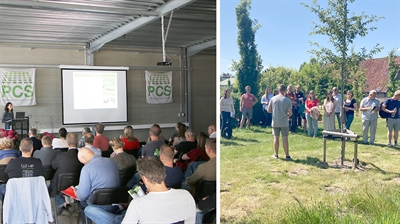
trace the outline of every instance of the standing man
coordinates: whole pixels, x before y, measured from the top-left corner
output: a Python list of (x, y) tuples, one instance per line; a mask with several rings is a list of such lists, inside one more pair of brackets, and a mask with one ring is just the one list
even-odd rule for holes
[[(304, 98), (304, 94), (300, 91), (300, 85), (298, 85), (295, 87), (296, 91), (295, 89), (295, 93), (297, 100), (297, 108), (299, 109), (301, 104), (304, 104), (305, 100)], [(302, 126), (302, 114), (300, 113), (298, 113), (296, 117), (296, 120), (297, 126)]]
[(292, 102), (286, 97), (284, 95), (286, 92), (286, 86), (281, 83), (278, 87), (279, 94), (273, 97), (270, 102), (268, 108), (268, 112), (272, 114), (272, 127), (274, 138), (274, 147), (275, 153), (272, 158), (278, 158), (279, 140), (280, 132), (282, 132), (282, 140), (283, 146), (286, 156), (286, 160), (290, 160), (292, 159), (289, 153), (288, 137), (289, 125), (288, 119), (292, 114)]
[(240, 105), (240, 110), (242, 113), (242, 118), (240, 124), (240, 128), (244, 127), (243, 126), (244, 120), (247, 119), (246, 124), (246, 129), (248, 129), (250, 124), (250, 120), (252, 119), (253, 110), (252, 108), (258, 101), (258, 100), (254, 95), (250, 93), (251, 91), (251, 87), (249, 86), (247, 86), (245, 87), (246, 93), (241, 96)]
[(386, 119), (387, 127), (388, 131), (387, 135), (388, 139), (388, 147), (392, 146), (391, 142), (392, 138), (392, 132), (394, 129), (393, 139), (394, 137), (394, 146), (398, 147), (397, 139), (398, 141), (398, 132), (400, 128), (399, 103), (400, 105), (400, 90), (397, 90), (392, 98), (389, 98), (384, 101), (382, 105), (382, 110), (386, 112), (391, 114), (391, 116), (387, 118)]
[(371, 90), (369, 93), (368, 97), (365, 98), (361, 101), (360, 106), (360, 111), (362, 111), (362, 117), (363, 139), (363, 143), (366, 144), (368, 143), (368, 129), (370, 129), (370, 140), (369, 144), (371, 145), (374, 143), (375, 139), (376, 130), (377, 126), (378, 112), (380, 109), (380, 104), (379, 100), (376, 99), (377, 92), (375, 90)]
[(337, 118), (339, 125), (340, 126), (338, 126), (341, 131), (342, 127), (342, 124), (340, 114), (341, 114), (342, 106), (343, 103), (342, 96), (338, 91), (337, 87), (333, 87), (332, 92), (333, 90), (333, 97), (337, 103), (336, 109), (335, 110), (335, 114)]

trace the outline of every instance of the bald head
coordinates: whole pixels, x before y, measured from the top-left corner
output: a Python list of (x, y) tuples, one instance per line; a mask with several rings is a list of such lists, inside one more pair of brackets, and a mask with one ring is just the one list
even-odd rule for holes
[(89, 148), (83, 147), (79, 149), (78, 156), (78, 160), (83, 164), (87, 164), (91, 159), (94, 155), (94, 154)]

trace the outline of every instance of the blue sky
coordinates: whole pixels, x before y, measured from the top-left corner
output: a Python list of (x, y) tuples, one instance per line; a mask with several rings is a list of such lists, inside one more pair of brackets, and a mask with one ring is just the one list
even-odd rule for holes
[[(256, 34), (256, 39), (257, 49), (263, 61), (264, 68), (271, 66), (283, 66), (298, 69), (303, 62), (308, 62), (312, 56), (308, 51), (315, 47), (310, 46), (309, 41), (316, 42), (325, 47), (331, 47), (326, 37), (318, 35), (309, 36), (313, 25), (311, 21), (319, 22), (316, 16), (299, 3), (304, 2), (310, 6), (313, 1), (305, 0), (301, 1), (295, 0), (252, 0), (250, 15), (251, 19), (257, 19), (261, 27)], [(350, 12), (354, 12), (359, 16), (363, 11), (368, 15), (384, 16), (385, 18), (371, 24), (378, 28), (370, 33), (365, 37), (354, 40), (356, 50), (365, 47), (369, 50), (378, 43), (385, 48), (373, 58), (386, 57), (391, 50), (400, 47), (400, 0), (357, 0), (353, 3), (349, 4), (348, 8)], [(239, 51), (237, 45), (237, 32), (235, 8), (239, 3), (239, 0), (220, 0), (220, 75), (224, 72), (233, 73), (228, 69), (233, 59), (240, 60)], [(323, 7), (327, 6), (327, 1), (317, 1)]]

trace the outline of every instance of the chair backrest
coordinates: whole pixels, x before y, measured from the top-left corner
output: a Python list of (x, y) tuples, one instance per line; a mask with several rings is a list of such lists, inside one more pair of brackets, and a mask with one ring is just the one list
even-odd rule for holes
[(129, 197), (130, 197), (127, 191), (129, 190), (128, 187), (124, 186), (123, 187), (113, 188), (109, 188), (97, 189), (92, 192), (92, 194), (91, 203), (97, 205), (110, 205), (114, 203), (126, 203), (129, 201)]
[(45, 173), (44, 176), (45, 180), (52, 180), (54, 176), (55, 172), (55, 171), (51, 165), (45, 165), (44, 164), (43, 169)]
[(194, 198), (196, 202), (207, 196), (209, 196), (214, 193), (216, 192), (216, 181), (209, 181), (201, 180), (196, 186), (196, 190), (194, 196)]
[(126, 185), (128, 182), (133, 176), (136, 171), (136, 167), (134, 166), (120, 170), (119, 171), (120, 182), (120, 186), (126, 186)]
[(62, 173), (58, 175), (57, 190), (58, 191), (64, 190), (71, 186), (75, 186), (79, 184), (79, 181), (80, 173)]
[(6, 170), (7, 165), (0, 165), (0, 183), (5, 183), (7, 182), (9, 178), (8, 174), (5, 173), (5, 168)]

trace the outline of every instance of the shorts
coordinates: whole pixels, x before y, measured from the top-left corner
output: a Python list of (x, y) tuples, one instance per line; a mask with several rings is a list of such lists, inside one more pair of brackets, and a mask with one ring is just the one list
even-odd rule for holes
[(243, 110), (242, 115), (243, 119), (248, 119), (246, 118), (251, 119), (252, 119), (253, 109), (251, 108), (243, 108)]
[(279, 136), (280, 134), (281, 131), (282, 133), (282, 137), (287, 137), (289, 133), (289, 127), (272, 127), (272, 131), (274, 136)]
[(400, 129), (400, 119), (387, 118), (387, 122), (386, 120), (387, 126), (386, 124), (388, 131), (392, 131), (394, 129), (395, 131), (399, 131)]

